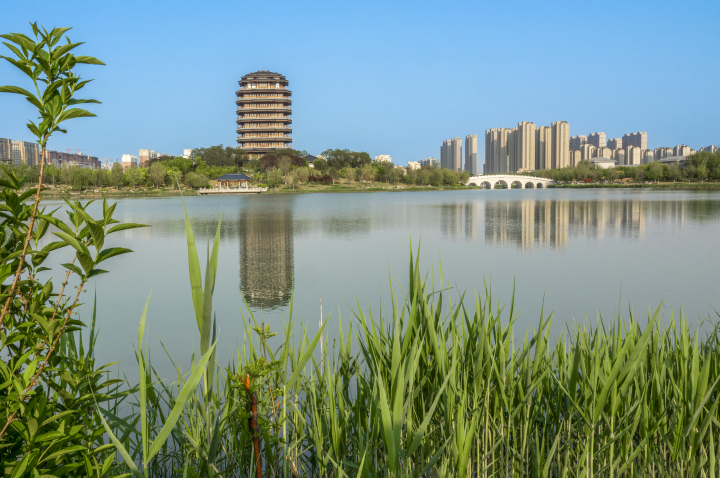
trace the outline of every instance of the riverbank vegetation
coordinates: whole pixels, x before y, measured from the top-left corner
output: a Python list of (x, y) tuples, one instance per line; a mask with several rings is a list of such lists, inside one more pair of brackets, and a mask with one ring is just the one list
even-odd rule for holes
[(671, 183), (683, 182), (687, 183), (698, 182), (720, 182), (720, 150), (714, 153), (700, 152), (687, 157), (687, 164), (683, 166), (676, 164), (668, 164), (657, 162), (635, 166), (622, 166), (604, 169), (589, 161), (583, 160), (575, 167), (555, 169), (537, 170), (523, 174), (551, 179), (560, 183), (585, 182), (591, 183), (606, 182), (610, 183), (621, 182), (641, 183), (650, 182), (660, 183), (664, 182)]

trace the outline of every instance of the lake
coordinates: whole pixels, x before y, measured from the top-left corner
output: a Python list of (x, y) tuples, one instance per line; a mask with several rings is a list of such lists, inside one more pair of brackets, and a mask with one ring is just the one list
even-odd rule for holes
[[(410, 247), (421, 241), (421, 265), (439, 280), (440, 260), (445, 280), (467, 294), (470, 312), (474, 311), (473, 293), (491, 286), (494, 299), (508, 306), (515, 286), (515, 308), (522, 313), (515, 330), (518, 338), (538, 323), (543, 301), (546, 313), (554, 310), (553, 333), (558, 337), (572, 321), (596, 323), (598, 312), (607, 321), (620, 310), (627, 317), (629, 307), (644, 318), (662, 302), (664, 322), (680, 310), (696, 325), (720, 308), (719, 292), (720, 192), (598, 189), (594, 190), (543, 189), (321, 194), (276, 194), (194, 197), (185, 199), (193, 217), (201, 263), (204, 267), (206, 244), (222, 214), (220, 257), (214, 300), (220, 334), (218, 356), (222, 362), (245, 340), (241, 316), (245, 300), (255, 315), (280, 333), (293, 296), (297, 335), (301, 318), (312, 334), (317, 330), (321, 299), (330, 337), (336, 337), (339, 313), (346, 331), (357, 303), (375, 313), (390, 311), (389, 279), (406, 288)], [(109, 272), (88, 284), (80, 319), (89, 322), (93, 296), (97, 292), (99, 338), (98, 359), (101, 363), (121, 361), (120, 369), (135, 377), (134, 347), (137, 342), (137, 325), (148, 294), (152, 293), (147, 317), (154, 364), (163, 375), (174, 376), (172, 365), (159, 343), (163, 343), (171, 357), (187, 366), (190, 351), (200, 343), (190, 295), (182, 201), (179, 197), (118, 199), (115, 217), (124, 222), (144, 223), (152, 227), (118, 233), (106, 245), (130, 247), (135, 253), (106, 261)], [(69, 250), (56, 254), (56, 263), (72, 258)], [(99, 203), (90, 207), (92, 215), (99, 215)]]

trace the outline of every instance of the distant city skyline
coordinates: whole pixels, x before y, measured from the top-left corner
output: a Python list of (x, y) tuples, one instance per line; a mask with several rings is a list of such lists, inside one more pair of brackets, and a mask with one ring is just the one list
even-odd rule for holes
[[(720, 3), (695, 1), (651, 4), (611, 1), (602, 4), (602, 10), (623, 12), (609, 25), (578, 32), (578, 22), (597, 13), (596, 4), (480, 4), (473, 2), (417, 2), (410, 11), (401, 4), (371, 1), (360, 4), (321, 2), (297, 3), (280, 1), (273, 5), (275, 35), (246, 49), (235, 31), (237, 2), (219, 1), (204, 5), (188, 1), (114, 4), (40, 1), (30, 4), (19, 2), (4, 5), (0, 31), (29, 33), (30, 20), (46, 26), (71, 26), (70, 39), (85, 42), (77, 52), (101, 58), (108, 66), (78, 70), (93, 81), (83, 91), (104, 104), (89, 107), (99, 118), (78, 120), (65, 135), (54, 135), (48, 146), (53, 150), (80, 149), (100, 158), (116, 158), (148, 147), (178, 154), (184, 147), (236, 146), (236, 93), (238, 80), (250, 71), (267, 70), (283, 73), (293, 86), (293, 148), (317, 154), (326, 149), (341, 148), (391, 155), (397, 165), (438, 155), (437, 147), (444, 139), (477, 135), (482, 143), (483, 131), (531, 117), (537, 125), (548, 125), (559, 117), (570, 123), (572, 135), (604, 131), (608, 141), (636, 131), (648, 131), (647, 149), (684, 144), (696, 150), (720, 142), (720, 125), (712, 115), (720, 104), (720, 65), (713, 61), (720, 52), (720, 36), (697, 37), (697, 31), (713, 31), (720, 15)], [(31, 106), (18, 96), (0, 94), (0, 137), (32, 142), (24, 123), (34, 118)], [(451, 61), (464, 66), (459, 81), (443, 82), (443, 96), (438, 95), (438, 76)], [(0, 83), (28, 86), (10, 64), (0, 60)], [(623, 68), (597, 69), (598, 56), (587, 52), (602, 52), (603, 57), (623, 60)], [(636, 19), (650, 15), (654, 25), (673, 24), (673, 35), (660, 28), (637, 28)], [(264, 25), (252, 23), (243, 26), (244, 36), (264, 35)], [(178, 34), (177, 26), (190, 22), (200, 35)], [(322, 28), (296, 34), (296, 25), (323, 24)], [(150, 30), (137, 21), (139, 11), (145, 19), (158, 19)], [(682, 67), (655, 71), (654, 65), (679, 63)], [(436, 26), (451, 21), (456, 28), (439, 33)], [(483, 144), (478, 146), (478, 163), (485, 163)], [(672, 104), (672, 114), (659, 113)], [(516, 33), (507, 36), (510, 25)]]

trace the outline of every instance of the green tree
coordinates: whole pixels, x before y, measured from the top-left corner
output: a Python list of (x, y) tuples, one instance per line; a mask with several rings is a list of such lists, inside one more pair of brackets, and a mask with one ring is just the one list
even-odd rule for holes
[(190, 172), (186, 175), (185, 182), (186, 185), (192, 188), (205, 188), (209, 186), (209, 181), (207, 177), (203, 175), (194, 172)]
[(658, 181), (662, 178), (663, 172), (663, 168), (661, 164), (657, 162), (651, 162), (646, 166), (645, 171), (645, 175), (649, 181)]
[(112, 182), (115, 187), (119, 188), (125, 184), (125, 174), (124, 169), (121, 163), (115, 162), (112, 167), (111, 172)]
[(268, 180), (268, 186), (272, 187), (277, 190), (277, 186), (281, 184), (283, 179), (282, 177), (282, 173), (278, 168), (274, 168), (267, 172)]
[(309, 168), (307, 167), (302, 167), (295, 170), (297, 175), (298, 181), (303, 185), (307, 183), (309, 176)]
[(327, 161), (324, 159), (319, 157), (314, 160), (313, 164), (313, 168), (317, 171), (322, 172), (327, 171), (329, 167)]
[(126, 181), (130, 186), (136, 187), (144, 182), (145, 176), (143, 173), (143, 168), (131, 167), (126, 171), (125, 176)]
[(158, 188), (164, 183), (167, 176), (167, 171), (164, 165), (159, 162), (154, 162), (149, 169), (149, 176), (154, 185)]
[(351, 167), (347, 167), (345, 171), (345, 176), (349, 185), (355, 178), (355, 169)]

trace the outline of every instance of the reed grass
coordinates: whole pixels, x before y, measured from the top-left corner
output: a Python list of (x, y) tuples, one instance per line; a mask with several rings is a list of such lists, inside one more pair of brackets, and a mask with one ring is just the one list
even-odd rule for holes
[[(516, 338), (513, 327), (517, 318), (512, 301), (508, 311), (495, 305), (488, 289), (474, 299), (474, 313), (468, 313), (464, 298), (452, 303), (447, 283), (434, 290), (411, 253), (408, 290), (392, 290), (392, 311), (377, 315), (358, 306), (347, 326), (337, 317), (340, 333), (336, 343), (325, 338), (323, 358), (316, 349), (320, 332), (311, 340), (305, 327), (298, 330), (290, 312), (283, 328), (280, 348), (271, 348), (268, 343), (272, 332), (247, 309), (245, 343), (225, 368), (215, 363), (214, 386), (196, 394), (153, 464), (151, 476), (257, 476), (255, 449), (259, 456), (261, 476), (399, 477), (404, 476), (552, 476), (556, 477), (685, 476), (718, 477), (718, 385), (720, 370), (717, 326), (704, 336), (683, 318), (671, 316), (667, 327), (659, 326), (660, 307), (644, 320), (631, 313), (606, 322), (599, 318), (597, 327), (573, 325), (560, 337), (550, 338), (552, 314), (539, 316), (537, 329)], [(151, 367), (148, 354), (147, 420), (151, 429), (160, 430), (165, 420), (162, 410), (173, 409), (186, 375), (178, 368), (178, 382), (166, 387)], [(248, 427), (248, 398), (243, 386), (245, 376), (252, 376), (257, 405), (258, 447), (253, 446), (254, 432)], [(143, 455), (132, 425), (138, 421), (133, 414), (119, 427), (127, 448), (136, 459)], [(197, 443), (211, 443), (212, 457)]]

